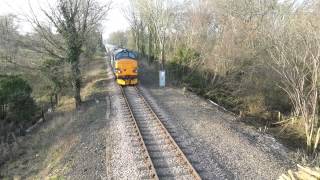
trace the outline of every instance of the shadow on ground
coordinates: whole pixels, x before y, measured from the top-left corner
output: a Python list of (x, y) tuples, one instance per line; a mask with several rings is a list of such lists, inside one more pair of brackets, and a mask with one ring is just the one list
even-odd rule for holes
[(81, 109), (77, 111), (69, 104), (63, 104), (58, 108), (58, 112), (47, 114), (46, 121), (31, 133), (24, 137), (19, 138), (18, 142), (18, 151), (13, 153), (16, 155), (3, 165), (0, 170), (0, 179), (11, 179), (15, 178), (20, 179), (44, 179), (49, 177), (53, 178), (82, 179), (95, 179), (106, 178), (105, 165), (106, 154), (105, 153), (105, 138), (108, 127), (108, 119), (106, 119), (106, 112), (109, 107), (107, 100), (108, 92), (107, 85), (112, 79), (108, 79), (104, 59), (101, 58), (90, 62), (85, 69), (84, 86), (83, 91), (86, 91)]

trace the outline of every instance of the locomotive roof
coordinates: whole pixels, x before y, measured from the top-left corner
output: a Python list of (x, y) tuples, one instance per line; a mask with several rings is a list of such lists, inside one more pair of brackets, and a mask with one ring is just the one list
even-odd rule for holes
[(126, 49), (121, 49), (123, 50), (116, 51), (115, 54), (115, 59), (117, 60), (126, 58), (133, 59), (137, 59), (137, 57), (136, 53), (135, 53), (132, 51), (130, 51)]

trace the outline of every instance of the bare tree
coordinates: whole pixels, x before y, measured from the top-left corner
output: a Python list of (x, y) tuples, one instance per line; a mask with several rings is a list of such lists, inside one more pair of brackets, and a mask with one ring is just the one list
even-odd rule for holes
[(128, 43), (128, 39), (126, 35), (129, 33), (127, 32), (117, 31), (112, 33), (111, 33), (107, 41), (108, 41), (109, 44), (115, 45), (121, 47), (126, 47)]
[[(136, 29), (143, 30), (145, 25), (147, 27), (149, 55), (153, 54), (157, 54), (159, 57), (162, 70), (164, 67), (166, 54), (165, 51), (169, 36), (170, 31), (172, 30), (170, 26), (174, 25), (173, 24), (175, 13), (174, 9), (175, 7), (173, 2), (169, 0), (164, 1), (160, 0), (137, 0), (132, 3), (134, 7), (131, 16), (131, 24), (135, 27), (139, 27)], [(155, 52), (152, 51), (154, 47)]]
[(165, 51), (169, 32), (171, 31), (170, 26), (172, 22), (174, 19), (174, 10), (173, 12), (174, 7), (172, 5), (170, 1), (156, 1), (156, 9), (155, 17), (153, 17), (154, 24), (155, 30), (157, 34), (160, 50), (161, 65), (160, 69), (164, 69), (165, 61), (166, 57), (166, 53)]
[[(211, 94), (212, 99), (221, 99), (222, 104), (239, 106), (234, 110), (261, 117), (260, 112), (279, 111), (289, 114), (293, 105), (293, 114), (304, 122), (305, 132), (308, 148), (314, 151), (318, 146), (320, 134), (318, 118), (318, 112), (320, 101), (318, 97), (319, 83), (318, 76), (320, 24), (319, 18), (319, 1), (312, 0), (308, 1), (284, 1), (272, 0), (268, 1), (250, 0), (206, 0), (188, 1), (132, 0), (132, 10), (129, 21), (134, 32), (138, 35), (139, 24), (141, 20), (145, 28), (142, 35), (135, 39), (137, 44), (145, 43), (148, 50), (148, 55), (155, 55), (164, 66), (166, 58), (171, 61), (170, 72), (184, 72), (184, 69), (190, 69), (190, 76), (195, 75), (198, 85), (193, 85), (193, 82), (188, 80), (186, 73), (182, 73), (184, 78), (176, 78), (189, 84), (207, 92), (220, 92)], [(250, 107), (256, 107), (256, 105), (260, 107), (259, 113), (255, 113)], [(279, 73), (269, 74), (272, 68)], [(183, 8), (176, 8), (180, 2)], [(143, 35), (146, 41), (140, 40)], [(276, 85), (280, 84), (283, 91)], [(272, 63), (272, 67), (265, 64)], [(300, 124), (292, 128), (300, 127)]]
[(14, 60), (18, 50), (17, 45), (18, 34), (17, 29), (18, 28), (16, 24), (15, 23), (15, 16), (13, 15), (9, 15), (7, 16), (0, 16), (0, 60), (4, 65), (4, 66), (8, 63), (13, 61)]
[(145, 50), (144, 45), (145, 44), (144, 39), (145, 27), (144, 23), (139, 15), (139, 12), (134, 4), (137, 2), (131, 1), (131, 6), (128, 7), (128, 9), (123, 9), (123, 12), (130, 25), (131, 31), (134, 39), (135, 45), (135, 49), (143, 55), (145, 54)]
[(39, 20), (34, 13), (29, 19), (34, 26), (36, 31), (40, 34), (44, 42), (40, 51), (49, 55), (54, 58), (62, 60), (70, 64), (71, 68), (72, 85), (73, 87), (75, 103), (77, 108), (79, 108), (81, 101), (80, 91), (81, 89), (81, 72), (79, 66), (79, 59), (82, 52), (82, 48), (89, 33), (94, 30), (107, 14), (110, 8), (110, 2), (104, 5), (100, 5), (96, 0), (58, 0), (57, 5), (55, 6), (50, 6), (49, 10), (42, 9), (43, 14), (47, 17), (47, 23), (44, 23)]
[[(290, 27), (285, 26), (283, 31), (280, 34), (273, 37), (273, 48), (269, 50), (274, 63), (273, 68), (281, 76), (281, 87), (288, 95), (293, 105), (294, 111), (293, 110), (294, 115), (302, 120), (304, 124), (307, 146), (308, 152), (315, 152), (319, 143), (320, 129), (318, 116), (319, 110), (319, 97), (318, 93), (319, 91), (320, 49), (320, 34), (319, 29), (314, 29), (311, 23), (302, 17), (301, 19), (294, 19), (294, 25), (289, 23)], [(298, 23), (295, 21), (301, 21)]]

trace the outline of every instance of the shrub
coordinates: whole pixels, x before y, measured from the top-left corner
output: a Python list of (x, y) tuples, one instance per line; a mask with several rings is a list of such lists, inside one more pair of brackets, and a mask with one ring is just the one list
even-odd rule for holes
[(14, 122), (16, 124), (22, 124), (32, 119), (36, 112), (37, 108), (33, 99), (31, 96), (32, 90), (30, 86), (25, 80), (18, 76), (0, 75), (0, 105), (1, 109), (0, 114), (0, 121)]
[(192, 61), (197, 60), (200, 58), (200, 53), (199, 53), (193, 49), (185, 46), (180, 46), (176, 51), (173, 58), (173, 61), (181, 65), (187, 65), (191, 63)]
[(216, 78), (219, 79), (217, 82), (213, 83), (211, 81), (213, 77), (213, 72), (209, 70), (203, 70), (193, 69), (185, 65), (182, 65), (175, 61), (170, 61), (167, 63), (167, 67), (170, 74), (170, 78), (178, 80), (182, 83), (188, 86), (194, 92), (209, 99), (210, 99), (234, 112), (239, 110), (235, 107), (241, 104), (240, 103), (239, 99), (232, 94), (232, 89), (228, 86), (225, 78), (220, 76), (216, 75)]

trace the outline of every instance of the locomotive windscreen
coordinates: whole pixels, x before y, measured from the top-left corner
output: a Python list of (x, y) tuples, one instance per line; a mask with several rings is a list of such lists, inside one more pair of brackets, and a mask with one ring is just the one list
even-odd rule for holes
[(123, 51), (122, 51), (116, 54), (115, 58), (116, 60), (119, 59), (129, 58), (132, 59), (136, 59), (136, 54), (130, 51), (125, 50)]

